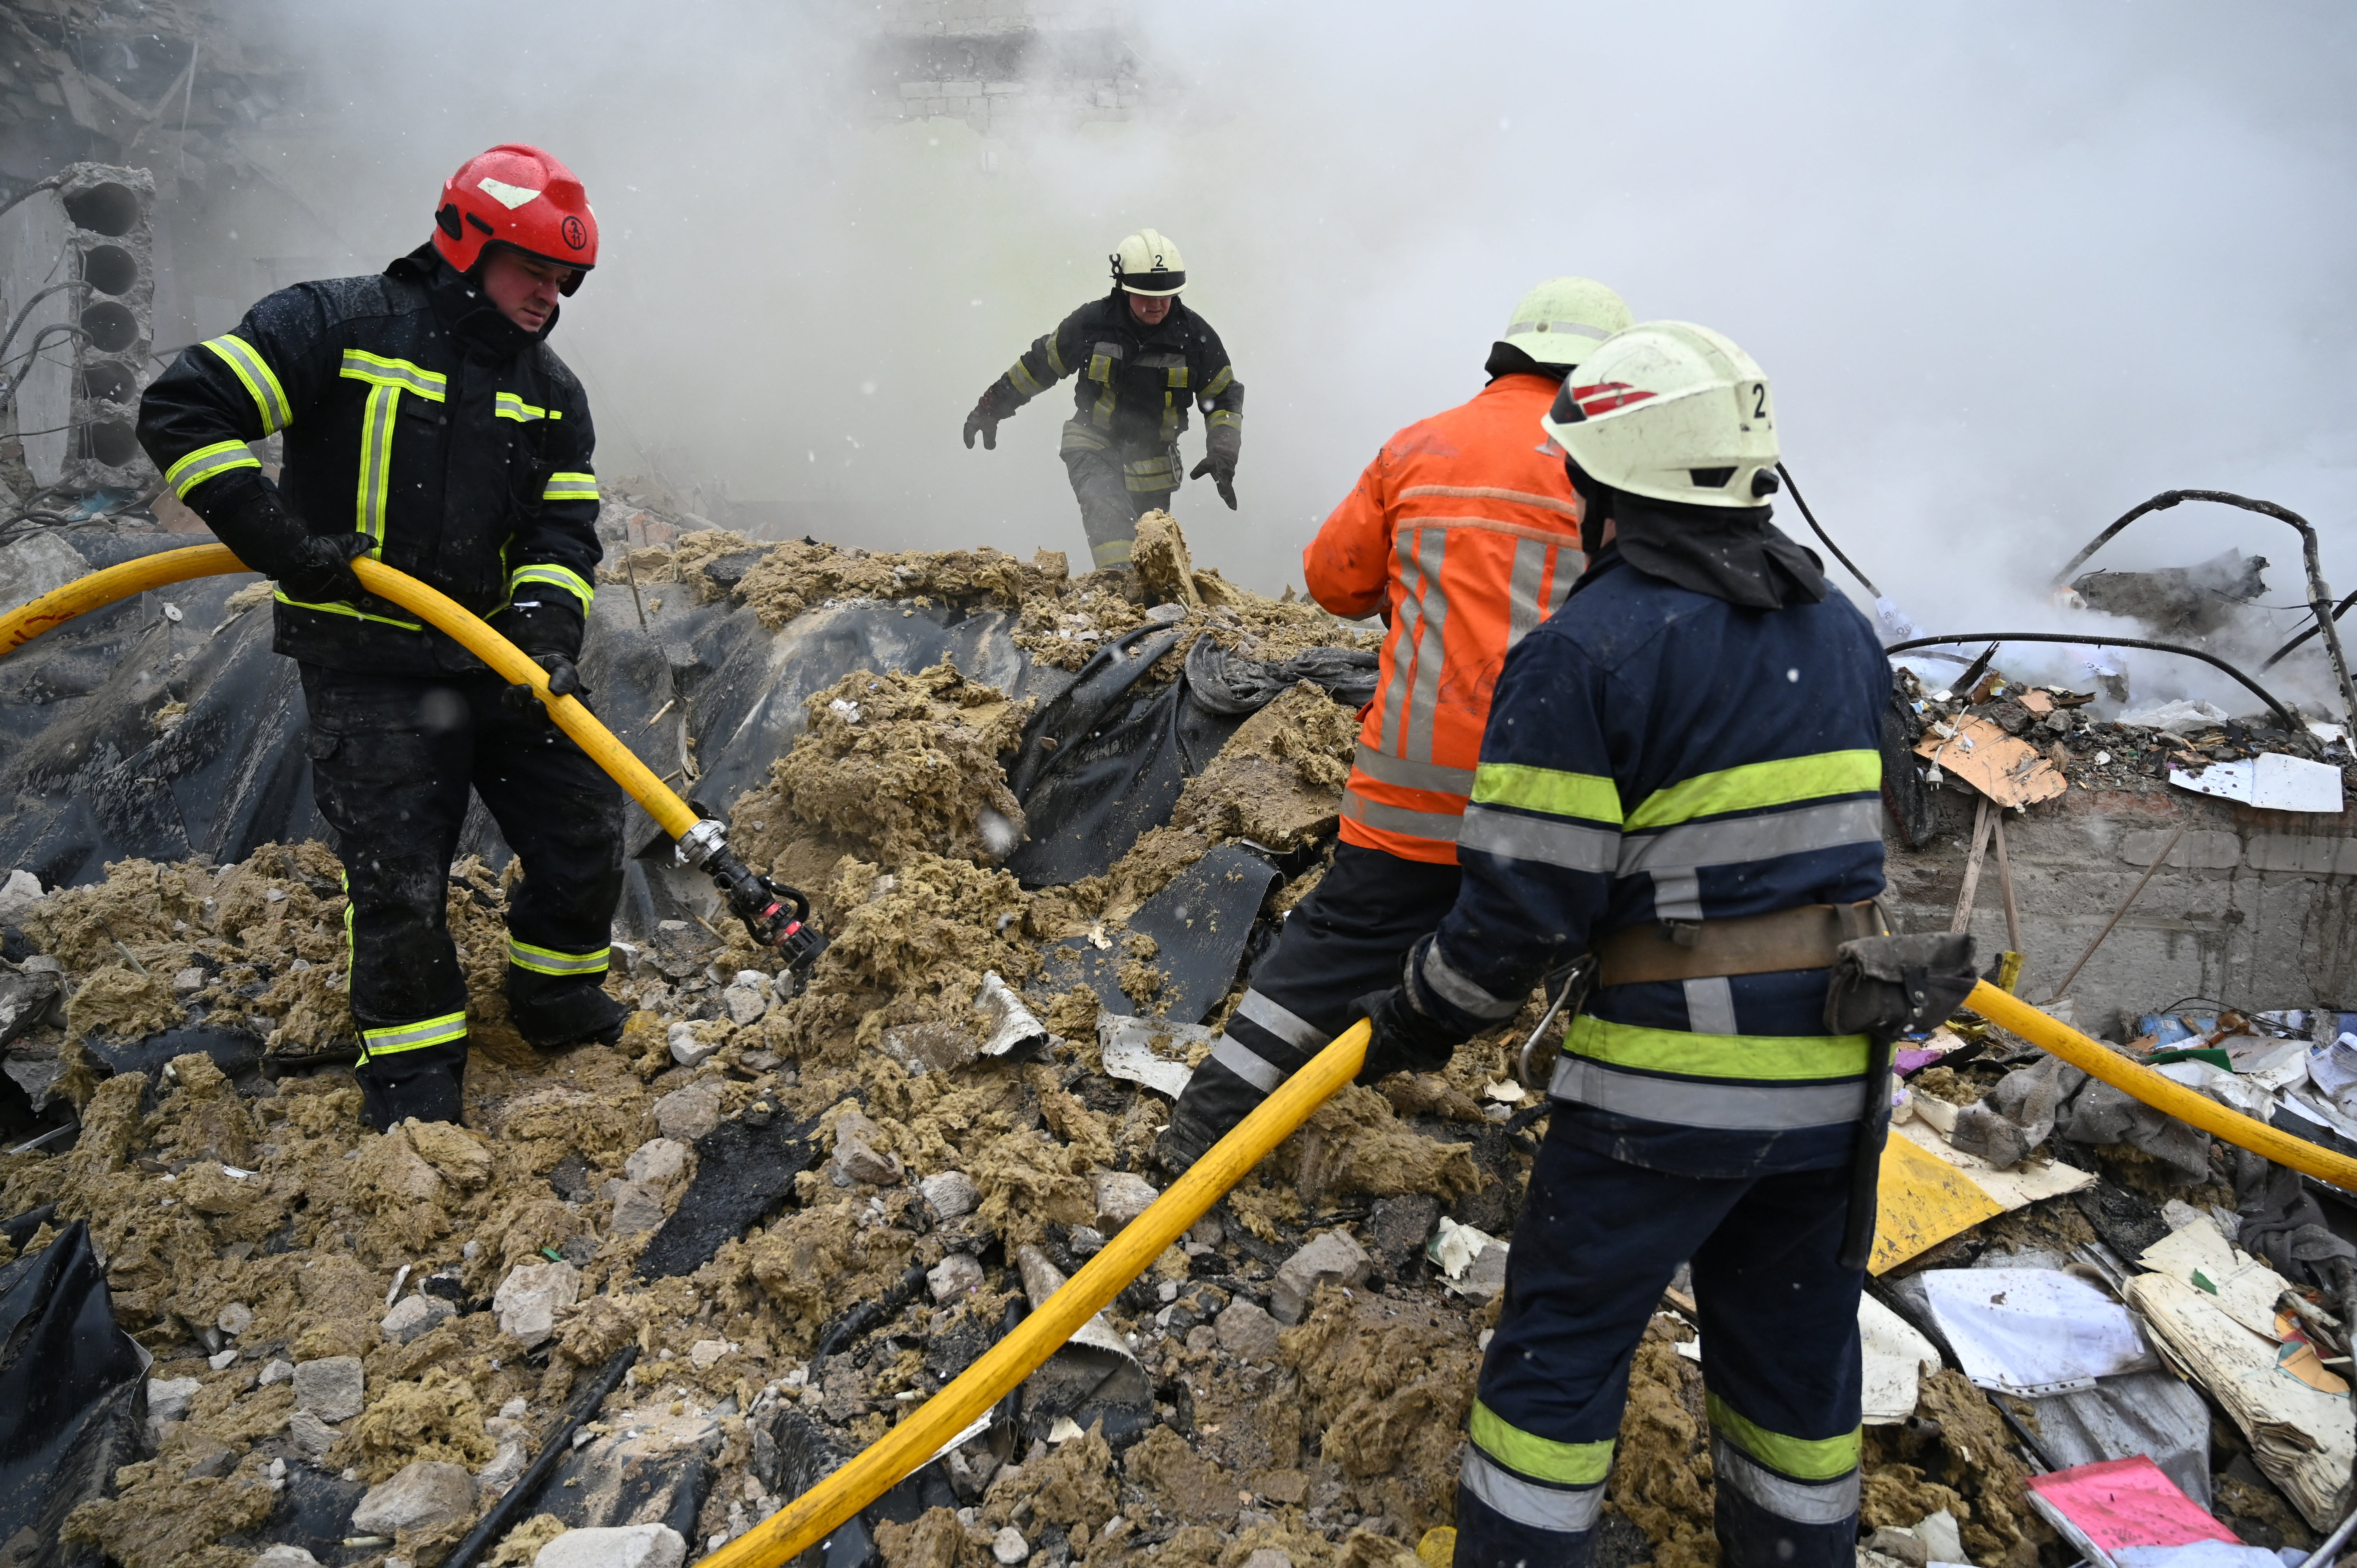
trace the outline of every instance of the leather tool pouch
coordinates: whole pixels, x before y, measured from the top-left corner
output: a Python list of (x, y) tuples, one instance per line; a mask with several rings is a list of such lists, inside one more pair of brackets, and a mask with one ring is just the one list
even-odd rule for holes
[(1867, 1034), (1886, 1044), (1901, 1035), (1936, 1027), (1953, 1014), (1977, 983), (1970, 933), (1932, 933), (1858, 938), (1838, 945), (1825, 1010), (1826, 1031), (1835, 1035)]

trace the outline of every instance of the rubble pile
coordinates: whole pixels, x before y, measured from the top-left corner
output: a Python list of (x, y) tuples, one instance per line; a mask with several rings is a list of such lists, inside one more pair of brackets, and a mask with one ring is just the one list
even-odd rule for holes
[[(687, 914), (618, 947), (608, 989), (633, 1010), (619, 1044), (536, 1054), (504, 1021), (504, 875), (470, 857), (453, 873), (447, 913), (470, 983), (468, 1125), (361, 1129), (343, 1001), (342, 889), (319, 844), (269, 845), (233, 865), (118, 859), (91, 885), (48, 891), (21, 874), (0, 891), (9, 1152), (0, 1155), (1, 1263), (38, 1254), (86, 1221), (123, 1326), (152, 1355), (141, 1454), (67, 1528), (127, 1566), (442, 1563), (552, 1444), (562, 1455), (479, 1561), (560, 1564), (694, 1554), (762, 1520), (945, 1385), (1100, 1250), (1168, 1183), (1146, 1153), (1273, 927), (1322, 874), (1357, 724), (1315, 681), (1286, 685), (1187, 780), (1172, 811), (1099, 876), (1032, 886), (1002, 864), (1029, 827), (1006, 768), (1042, 704), (943, 661), (918, 671), (853, 669), (806, 698), (798, 738), (726, 806), (748, 861), (813, 893), (829, 944), (802, 984), (727, 921)], [(981, 1431), (894, 1489), (859, 1524), (890, 1564), (1403, 1565), (1449, 1522), (1463, 1429), (1544, 1109), (1512, 1069), (1544, 1006), (1537, 997), (1438, 1072), (1346, 1088), (1164, 1254)], [(2304, 1391), (2343, 1390), (2349, 1300), (2316, 1198), (2061, 1081), (2032, 1049), (1968, 1018), (1907, 1048), (1895, 1148), (1916, 1185), (1887, 1184), (1869, 1333), (1865, 1522), (1883, 1557), (2018, 1568), (2068, 1561), (2024, 1479), (2173, 1398), (2188, 1454), (2168, 1472), (2252, 1543), (2306, 1547), (2347, 1507), (2348, 1426), (2233, 1381), (2249, 1353), (2183, 1296), (2190, 1273), (2268, 1295), (2265, 1325), (2218, 1320), (2298, 1362)], [(1139, 628), (1181, 627), (1246, 660), (1372, 645), (1372, 634), (1194, 568), (1174, 525), (1144, 527), (1135, 579), (980, 551), (889, 554), (688, 531), (624, 498), (601, 578), (637, 596), (748, 610), (774, 630), (848, 600), (1003, 610), (1035, 663), (1067, 671)], [(1695, 1301), (1681, 1278), (1640, 1347), (1604, 1527), (1609, 1561), (1703, 1568), (1717, 1559)], [(2118, 1309), (2136, 1351), (2098, 1372), (2009, 1383), (1947, 1311), (1947, 1277), (1994, 1266), (2063, 1278)], [(2357, 1063), (2321, 1021), (2172, 1015), (2124, 1050), (2181, 1050), (2230, 1103), (2254, 1076)], [(1153, 901), (1248, 850), (1261, 866), (1211, 993), (1197, 1001)], [(1971, 703), (1908, 691), (1909, 749), (1971, 719), (2074, 753), (2088, 738), (2071, 694), (1976, 688)], [(2323, 1138), (2352, 1114), (2330, 1090), (2309, 1115)]]

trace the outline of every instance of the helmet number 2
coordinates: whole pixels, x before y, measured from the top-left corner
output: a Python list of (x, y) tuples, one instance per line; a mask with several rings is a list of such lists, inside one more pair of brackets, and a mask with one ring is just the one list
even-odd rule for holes
[(1754, 402), (1752, 416), (1761, 418), (1766, 418), (1765, 405), (1766, 387), (1764, 382), (1754, 382), (1752, 390)]

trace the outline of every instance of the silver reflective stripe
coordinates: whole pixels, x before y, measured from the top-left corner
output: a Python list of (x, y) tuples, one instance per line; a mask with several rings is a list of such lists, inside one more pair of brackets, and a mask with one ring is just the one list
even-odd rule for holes
[(1458, 841), (1465, 818), (1456, 813), (1425, 812), (1372, 801), (1346, 788), (1341, 814), (1372, 828), (1451, 843)]
[(1505, 335), (1510, 338), (1521, 334), (1537, 331), (1573, 336), (1600, 342), (1610, 335), (1605, 330), (1587, 324), (1570, 321), (1518, 321), (1510, 324)]
[(1287, 1076), (1285, 1070), (1269, 1062), (1230, 1036), (1223, 1034), (1214, 1047), (1209, 1060), (1219, 1063), (1240, 1079), (1265, 1094), (1275, 1092)]
[(1605, 1491), (1602, 1483), (1574, 1488), (1557, 1488), (1528, 1481), (1488, 1459), (1480, 1451), (1469, 1445), (1460, 1470), (1460, 1485), (1492, 1509), (1522, 1526), (1573, 1534), (1593, 1529), (1599, 1515)]
[(1424, 581), (1412, 545), (1416, 534), (1405, 528), (1394, 536), (1394, 550), (1401, 585), (1400, 600), (1389, 631), (1387, 668), (1380, 698), (1379, 749), (1389, 755), (1398, 755), (1404, 750), (1404, 708), (1414, 676), (1413, 663), (1415, 645), (1412, 639), (1415, 610)]
[(1847, 1523), (1859, 1512), (1861, 1493), (1860, 1473), (1855, 1469), (1836, 1481), (1814, 1484), (1800, 1482), (1764, 1468), (1720, 1434), (1713, 1432), (1712, 1447), (1716, 1477), (1768, 1512), (1800, 1524), (1827, 1526)]
[(1480, 1018), (1497, 1019), (1508, 1017), (1520, 1007), (1520, 998), (1500, 999), (1448, 963), (1437, 940), (1425, 949), (1420, 972), (1421, 977), (1452, 1004)]
[(1654, 917), (1657, 920), (1676, 919), (1698, 920), (1703, 918), (1699, 896), (1698, 875), (1694, 869), (1653, 871)]
[(1539, 591), (1553, 549), (1534, 540), (1523, 539), (1517, 542), (1510, 583), (1510, 618), (1507, 644), (1510, 650), (1540, 624), (1545, 614), (1540, 603)]
[(1732, 1036), (1738, 1033), (1730, 980), (1724, 976), (1689, 979), (1683, 983), (1690, 1032), (1706, 1035)]
[(1575, 565), (1584, 568), (1585, 557), (1583, 553), (1567, 560), (1566, 556), (1572, 553), (1569, 544), (1561, 547), (1566, 553), (1557, 557), (1555, 569), (1547, 589), (1543, 619), (1559, 610), (1580, 575), (1580, 571), (1574, 569)]
[(1459, 795), (1469, 795), (1474, 781), (1475, 770), (1399, 757), (1370, 747), (1361, 739), (1357, 746), (1353, 765), (1375, 781), (1398, 787)]
[(1330, 1041), (1331, 1036), (1255, 990), (1248, 990), (1236, 1010), (1237, 1015), (1253, 1022), (1285, 1042), (1304, 1052), (1316, 1052)]
[(1422, 755), (1427, 761), (1434, 757), (1438, 687), (1446, 664), (1445, 632), (1448, 606), (1441, 580), (1448, 533), (1442, 530), (1426, 530), (1418, 542), (1418, 564), (1422, 585), (1417, 607), (1417, 638), (1415, 678), (1400, 747), (1402, 755)]
[(1619, 867), (1621, 875), (1652, 871), (1658, 880), (1661, 871), (1754, 862), (1793, 854), (1881, 842), (1882, 802), (1877, 798), (1837, 800), (1761, 815), (1682, 824), (1653, 834), (1631, 834), (1622, 841)]
[(1735, 1084), (1641, 1075), (1619, 1070), (1594, 1060), (1565, 1053), (1559, 1057), (1548, 1090), (1553, 1099), (1593, 1106), (1609, 1112), (1675, 1125), (1744, 1131), (1785, 1130), (1833, 1125), (1857, 1120), (1863, 1112), (1865, 1090), (1862, 1079), (1825, 1084), (1785, 1085)]
[(380, 550), (384, 541), (390, 458), (401, 389), (393, 385), (372, 384), (364, 403), (362, 443), (359, 471), (358, 498), (358, 530), (371, 536)]
[(1621, 835), (1615, 830), (1597, 828), (1554, 818), (1528, 816), (1476, 804), (1467, 807), (1459, 845), (1499, 856), (1597, 874), (1613, 872), (1620, 852)]

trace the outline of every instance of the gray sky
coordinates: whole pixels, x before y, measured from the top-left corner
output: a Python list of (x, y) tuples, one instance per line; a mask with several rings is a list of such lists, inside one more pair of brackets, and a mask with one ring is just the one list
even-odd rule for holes
[[(1208, 0), (1136, 7), (1129, 28), (1162, 105), (1140, 122), (998, 145), (944, 122), (873, 129), (857, 113), (860, 10), (743, 4), (530, 7), (316, 0), (273, 15), (282, 42), (321, 61), (320, 109), (285, 174), (359, 245), (393, 252), (421, 239), (440, 178), (495, 139), (539, 141), (585, 177), (605, 226), (605, 255), (554, 339), (589, 381), (614, 473), (644, 462), (779, 509), (791, 531), (880, 547), (1083, 548), (1055, 446), (1069, 390), (1035, 402), (986, 454), (959, 446), (962, 414), (1025, 342), (1103, 286), (1104, 252), (1140, 223), (1175, 237), (1248, 392), (1238, 514), (1200, 484), (1178, 499), (1198, 559), (1266, 589), (1299, 580), (1299, 549), (1388, 433), (1478, 391), (1485, 351), (1523, 287), (1555, 272), (1588, 273), (1619, 287), (1638, 315), (1700, 320), (1743, 343), (1776, 381), (1785, 454), (1834, 535), (1926, 625), (2052, 619), (2035, 589), (2086, 535), (2146, 495), (2175, 486), (2243, 489), (2300, 510), (2327, 531), (2327, 566), (2357, 588), (2357, 540), (2341, 519), (2357, 458), (2350, 295), (2355, 12), (2326, 5), (1251, 5)], [(2290, 531), (2212, 508), (2186, 508), (2124, 540), (2108, 564), (2189, 562), (2233, 544), (2274, 559), (2273, 599), (2292, 597)]]

